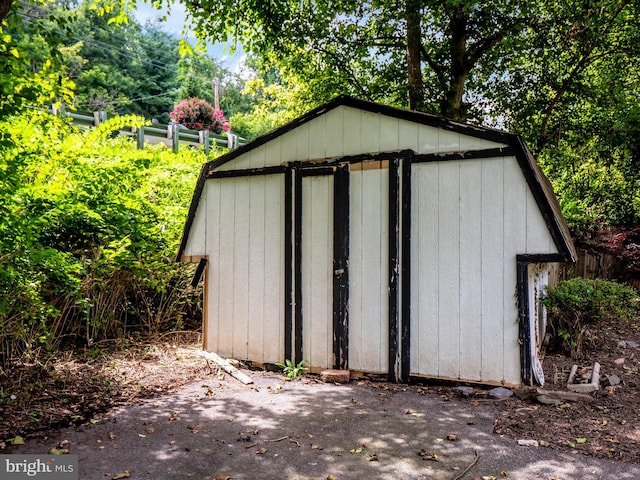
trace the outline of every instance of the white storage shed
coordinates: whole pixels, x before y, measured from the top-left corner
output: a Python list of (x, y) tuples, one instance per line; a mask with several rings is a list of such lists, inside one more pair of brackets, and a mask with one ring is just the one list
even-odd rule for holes
[(178, 254), (179, 261), (199, 262), (198, 276), (204, 274), (204, 349), (226, 356), (259, 364), (306, 360), (313, 369), (340, 368), (405, 382), (414, 376), (490, 384), (516, 385), (533, 383), (546, 319), (538, 300), (553, 262), (575, 262), (575, 250), (552, 188), (521, 139), (513, 134), (341, 96), (284, 126), (204, 165), (196, 186)]

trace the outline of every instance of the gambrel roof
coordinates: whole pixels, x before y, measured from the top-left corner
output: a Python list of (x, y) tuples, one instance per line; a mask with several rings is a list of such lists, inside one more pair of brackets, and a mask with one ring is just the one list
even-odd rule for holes
[[(448, 147), (446, 142), (439, 148), (430, 149), (428, 145), (416, 154), (432, 156), (433, 161), (442, 161), (481, 157), (491, 148), (515, 156), (557, 249), (559, 254), (552, 257), (550, 261), (574, 262), (577, 257), (566, 222), (562, 215), (561, 209), (550, 183), (537, 164), (533, 156), (519, 136), (499, 130), (454, 121), (430, 114), (406, 110), (366, 101), (347, 96), (340, 96), (281, 127), (256, 139), (245, 145), (203, 165), (195, 189), (185, 225), (177, 257), (179, 261), (185, 249), (206, 180), (212, 172), (222, 170), (236, 171), (253, 167), (245, 160), (261, 148), (266, 148), (292, 131), (307, 126), (325, 117), (325, 127), (329, 129), (330, 116), (341, 109), (356, 110), (365, 113), (368, 120), (377, 116), (398, 120), (397, 131), (388, 132), (388, 138), (376, 139), (377, 151), (359, 151), (355, 140), (346, 133), (336, 136), (341, 144), (337, 147), (331, 144), (326, 135), (308, 135), (307, 145), (282, 145), (279, 168), (292, 162), (338, 159), (347, 155), (373, 155), (407, 149), (402, 140), (391, 136), (401, 137), (411, 124), (438, 129), (443, 132), (443, 139), (451, 138), (451, 134), (467, 137), (475, 141), (464, 143), (471, 148)], [(261, 168), (275, 168), (275, 165), (266, 165)], [(366, 134), (366, 126), (358, 130)]]

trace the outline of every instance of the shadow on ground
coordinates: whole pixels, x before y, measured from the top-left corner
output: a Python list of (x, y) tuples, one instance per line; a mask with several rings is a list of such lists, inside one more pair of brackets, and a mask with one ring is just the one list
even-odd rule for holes
[(368, 383), (340, 385), (318, 383), (310, 377), (288, 383), (278, 374), (250, 372), (255, 384), (246, 386), (232, 379), (209, 378), (192, 384), (172, 394), (113, 410), (80, 427), (63, 429), (28, 438), (25, 445), (13, 446), (8, 453), (44, 453), (61, 444), (79, 457), (81, 479), (106, 479), (128, 472), (129, 478), (146, 479), (336, 479), (471, 479), (486, 476), (526, 479), (640, 479), (640, 466), (557, 452), (547, 448), (521, 446), (491, 433), (498, 409), (490, 402), (475, 404), (465, 401), (447, 401), (418, 387), (402, 387)]

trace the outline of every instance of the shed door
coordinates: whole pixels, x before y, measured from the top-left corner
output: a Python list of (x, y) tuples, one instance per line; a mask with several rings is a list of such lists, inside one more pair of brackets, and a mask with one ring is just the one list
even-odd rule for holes
[(348, 364), (348, 232), (349, 223), (348, 165), (336, 168), (309, 169), (300, 171), (297, 177), (299, 184), (295, 194), (300, 197), (296, 204), (300, 210), (296, 215), (296, 262), (301, 266), (297, 271), (296, 297), (300, 305), (296, 305), (296, 361), (305, 360), (314, 368), (346, 368)]

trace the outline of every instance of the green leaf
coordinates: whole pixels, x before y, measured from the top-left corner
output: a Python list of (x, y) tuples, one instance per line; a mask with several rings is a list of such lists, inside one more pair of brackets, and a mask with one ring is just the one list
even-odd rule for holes
[(25, 443), (25, 439), (22, 437), (18, 435), (17, 435), (11, 439), (9, 439), (9, 442), (13, 445), (24, 445)]

